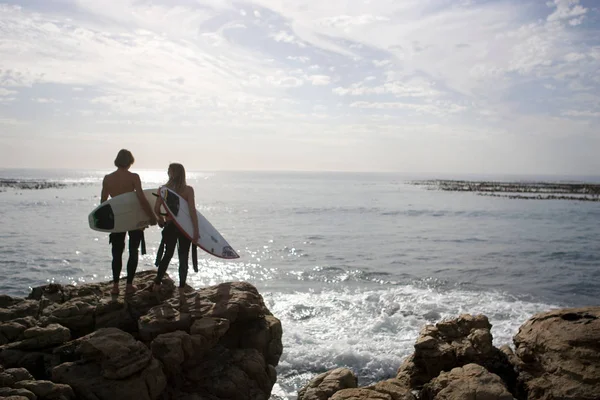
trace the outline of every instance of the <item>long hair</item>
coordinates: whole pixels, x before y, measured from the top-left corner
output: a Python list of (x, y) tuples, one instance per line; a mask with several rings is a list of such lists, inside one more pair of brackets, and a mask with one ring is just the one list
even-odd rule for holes
[(185, 168), (182, 164), (176, 163), (171, 163), (168, 168), (171, 174), (170, 178), (166, 185), (169, 188), (180, 194), (181, 194), (187, 185), (186, 180)]

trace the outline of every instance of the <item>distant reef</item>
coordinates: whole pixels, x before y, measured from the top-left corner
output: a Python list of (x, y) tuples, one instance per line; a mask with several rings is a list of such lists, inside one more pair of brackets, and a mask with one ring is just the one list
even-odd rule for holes
[(481, 196), (503, 197), (514, 199), (537, 200), (566, 200), (589, 201), (600, 201), (600, 184), (573, 182), (507, 182), (485, 181), (445, 180), (420, 180), (409, 182), (414, 185), (424, 186), (432, 190), (452, 191), (463, 192), (474, 192)]
[(6, 188), (26, 190), (52, 189), (55, 188), (64, 188), (70, 186), (76, 186), (85, 185), (85, 183), (68, 183), (56, 181), (36, 179), (12, 179), (0, 178), (0, 191), (5, 191)]

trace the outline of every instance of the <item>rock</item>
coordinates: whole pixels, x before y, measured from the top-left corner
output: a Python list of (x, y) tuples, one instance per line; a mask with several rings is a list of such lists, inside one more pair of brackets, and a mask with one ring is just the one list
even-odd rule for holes
[(370, 389), (380, 393), (386, 394), (390, 396), (392, 400), (416, 400), (415, 396), (412, 393), (411, 389), (402, 384), (398, 379), (393, 378), (385, 381), (379, 382), (373, 385), (365, 387), (366, 389)]
[(189, 313), (181, 313), (171, 305), (167, 303), (164, 303), (149, 310), (147, 315), (141, 317), (138, 322), (139, 333), (141, 338), (146, 341), (150, 341), (160, 334), (177, 331), (178, 330), (189, 331), (192, 321)]
[(415, 352), (399, 368), (397, 377), (406, 387), (418, 388), (438, 376), (440, 372), (463, 366), (470, 363), (474, 363), (484, 366), (490, 371), (497, 374), (513, 389), (516, 379), (516, 374), (506, 355), (492, 345), (491, 325), (486, 317), (482, 315), (474, 316), (464, 314), (457, 319), (440, 322), (434, 326), (428, 325), (423, 328), (415, 344)]
[(28, 398), (24, 396), (9, 396), (7, 397), (0, 397), (0, 399), (7, 400), (28, 400)]
[(522, 325), (514, 338), (517, 356), (520, 362), (519, 388), (523, 396), (530, 400), (544, 399), (579, 400), (597, 400), (600, 395), (600, 307), (587, 307), (583, 308), (563, 309), (537, 314)]
[(374, 390), (363, 388), (356, 388), (354, 389), (343, 389), (337, 392), (331, 397), (330, 396), (330, 400), (392, 400), (391, 395), (384, 393), (378, 392)]
[(46, 300), (51, 303), (62, 303), (66, 301), (70, 298), (69, 292), (76, 287), (69, 285), (65, 286), (58, 284), (52, 283), (50, 284), (34, 288), (33, 288), (31, 293), (29, 294), (28, 299), (31, 299), (39, 301), (42, 300)]
[(28, 380), (32, 380), (34, 379), (27, 369), (23, 368), (11, 368), (7, 369), (0, 373), (0, 387), (12, 387), (14, 383), (21, 381)]
[(174, 375), (180, 373), (181, 366), (185, 361), (198, 356), (195, 352), (192, 337), (184, 331), (178, 331), (159, 335), (151, 343), (152, 355), (164, 365), (164, 369), (169, 373)]
[(80, 355), (83, 362), (94, 362), (101, 365), (102, 372), (102, 376), (107, 379), (124, 379), (146, 368), (150, 362), (152, 357), (150, 350), (142, 343), (136, 340), (129, 334), (121, 331), (115, 328), (104, 328), (93, 333), (79, 340), (80, 345), (76, 348), (75, 353)]
[(42, 349), (58, 345), (66, 342), (70, 340), (70, 330), (58, 324), (51, 324), (45, 327), (34, 327), (24, 330), (22, 334), (24, 340), (17, 342), (11, 343), (5, 346), (5, 348), (28, 350)]
[(25, 389), (20, 389), (4, 387), (0, 387), (0, 398), (13, 397), (18, 397), (25, 398), (29, 400), (37, 400), (37, 396), (33, 393)]
[(0, 304), (4, 304), (4, 306), (0, 306), (0, 322), (4, 322), (27, 317), (37, 317), (39, 310), (39, 302), (34, 300), (27, 300), (11, 298), (8, 296), (3, 296), (3, 300)]
[(53, 369), (53, 381), (67, 384), (72, 387), (78, 400), (124, 400), (128, 399), (145, 400), (153, 400), (159, 398), (166, 386), (166, 379), (158, 361), (153, 358), (149, 365), (139, 372), (124, 379), (118, 380), (105, 379), (102, 375), (102, 367), (97, 363), (63, 363)]
[(62, 303), (53, 303), (42, 310), (42, 320), (50, 324), (53, 323), (59, 324), (68, 328), (72, 331), (74, 337), (78, 337), (94, 331), (94, 315), (96, 307), (97, 298), (94, 296), (87, 296), (89, 297), (75, 298), (71, 299)]
[(36, 395), (40, 399), (52, 399), (69, 400), (75, 398), (74, 392), (70, 386), (62, 384), (56, 384), (50, 381), (23, 380), (14, 384), (14, 388), (28, 390)]
[(187, 368), (182, 371), (186, 382), (185, 393), (193, 393), (211, 398), (224, 399), (230, 398), (240, 400), (267, 399), (274, 383), (273, 369), (266, 364), (263, 356), (255, 349), (241, 349), (231, 350), (218, 345), (207, 353), (200, 364), (193, 368)]
[(194, 321), (191, 327), (190, 333), (196, 335), (200, 335), (206, 338), (210, 342), (217, 343), (220, 338), (226, 333), (230, 326), (229, 320), (221, 318), (215, 318), (207, 317)]
[(23, 332), (27, 329), (32, 327), (36, 325), (36, 320), (32, 317), (26, 317), (24, 318), (20, 318), (7, 322), (0, 324), (0, 345), (3, 345), (12, 342), (21, 340), (23, 337)]
[(129, 308), (129, 303), (123, 298), (119, 297), (115, 299), (108, 297), (103, 297), (98, 300), (95, 313), (95, 329), (110, 328), (117, 328), (127, 332), (135, 332), (137, 329), (137, 320), (133, 318)]
[(489, 400), (513, 400), (512, 394), (508, 391), (500, 377), (487, 371), (486, 369), (476, 364), (468, 364), (463, 367), (453, 369), (449, 372), (443, 372), (429, 383), (425, 384), (421, 393), (420, 400), (461, 400), (466, 399)]
[(193, 318), (204, 317), (223, 318), (229, 320), (232, 324), (238, 321), (245, 321), (255, 319), (261, 316), (271, 315), (264, 303), (263, 299), (254, 286), (244, 282), (230, 282), (198, 290), (194, 305)]
[(0, 353), (0, 363), (8, 368), (25, 368), (34, 377), (38, 379), (44, 379), (48, 377), (48, 368), (52, 361), (52, 356), (47, 353), (36, 351), (29, 351), (14, 349), (3, 349)]
[(346, 368), (337, 368), (318, 375), (314, 378), (298, 392), (298, 400), (326, 400), (342, 389), (353, 388), (357, 388), (357, 378), (353, 372)]
[[(136, 274), (135, 282), (139, 289), (135, 294), (125, 294), (124, 282), (120, 296), (111, 296), (112, 283), (106, 282), (79, 286), (50, 284), (35, 288), (27, 299), (0, 296), (0, 354), (0, 364), (9, 369), (5, 371), (0, 365), (0, 385), (13, 386), (6, 395), (23, 395), (34, 398), (53, 400), (77, 398), (86, 400), (155, 399), (187, 399), (216, 400), (220, 397), (254, 400), (268, 399), (277, 376), (275, 368), (282, 353), (281, 322), (270, 313), (257, 290), (252, 285), (241, 282), (226, 283), (197, 291), (190, 288), (186, 294), (180, 296), (173, 281), (166, 277), (162, 288), (158, 293), (149, 290), (157, 271), (144, 271)], [(25, 367), (20, 375), (10, 367)]]
[(276, 367), (283, 351), (283, 347), (281, 341), (283, 332), (281, 322), (276, 318), (270, 315), (266, 315), (265, 317), (254, 320), (252, 324), (245, 324), (243, 329), (238, 328), (238, 332), (242, 333), (240, 342), (240, 346), (246, 348), (255, 348), (266, 355), (266, 362)]

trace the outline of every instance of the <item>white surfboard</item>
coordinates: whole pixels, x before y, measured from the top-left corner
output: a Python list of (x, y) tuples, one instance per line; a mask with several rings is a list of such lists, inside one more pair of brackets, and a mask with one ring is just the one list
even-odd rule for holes
[[(195, 244), (210, 254), (220, 258), (229, 259), (235, 259), (240, 257), (223, 237), (203, 215), (196, 209), (198, 221), (199, 234), (200, 238)], [(159, 190), (159, 196), (167, 213), (179, 229), (188, 239), (192, 240), (193, 234), (193, 227), (192, 220), (190, 215), (187, 201), (175, 192), (163, 186)]]
[[(89, 215), (88, 219), (90, 228), (97, 231), (114, 233), (142, 229), (150, 225), (150, 218), (142, 208), (135, 192), (129, 192), (113, 197), (97, 206)], [(147, 189), (143, 191), (146, 198), (153, 209), (158, 196), (157, 189), (153, 189)]]

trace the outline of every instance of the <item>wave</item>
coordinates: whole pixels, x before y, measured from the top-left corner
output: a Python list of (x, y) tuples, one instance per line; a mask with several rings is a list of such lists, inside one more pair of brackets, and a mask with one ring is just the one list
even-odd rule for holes
[(453, 318), (463, 313), (486, 314), (493, 325), (492, 332), (496, 346), (510, 343), (519, 326), (535, 313), (555, 307), (547, 304), (526, 302), (501, 292), (477, 292), (460, 289), (442, 290), (422, 287), (411, 285), (375, 288), (338, 289), (324, 288), (323, 290), (291, 293), (270, 293), (265, 296), (270, 310), (280, 319), (285, 328), (284, 341), (285, 351), (278, 366), (279, 386), (280, 391), (291, 395), (317, 374), (336, 367), (348, 367), (357, 373), (361, 386), (394, 376), (403, 359), (411, 353), (419, 331), (424, 325), (438, 322), (445, 318)]

